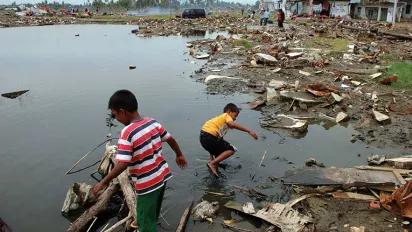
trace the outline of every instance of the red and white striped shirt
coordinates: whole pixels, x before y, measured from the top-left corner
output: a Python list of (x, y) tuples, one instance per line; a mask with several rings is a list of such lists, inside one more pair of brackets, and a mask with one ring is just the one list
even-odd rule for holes
[(168, 179), (172, 178), (172, 174), (162, 154), (162, 143), (172, 136), (155, 120), (151, 118), (146, 118), (134, 121), (123, 129), (119, 140), (118, 141), (118, 152), (115, 159), (119, 162), (129, 163), (128, 169), (132, 183), (134, 186), (138, 195), (146, 194), (156, 190), (162, 187)]

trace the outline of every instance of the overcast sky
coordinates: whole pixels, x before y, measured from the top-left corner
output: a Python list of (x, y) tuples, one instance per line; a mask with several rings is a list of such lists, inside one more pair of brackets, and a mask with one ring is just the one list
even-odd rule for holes
[[(0, 4), (10, 4), (15, 1), (19, 4), (22, 3), (38, 3), (43, 1), (41, 0), (0, 0)], [(84, 2), (84, 0), (66, 0), (63, 2), (67, 3), (78, 4), (83, 4)], [(236, 2), (253, 4), (257, 1), (255, 0), (233, 0), (234, 1)], [(48, 2), (52, 2), (55, 0), (48, 0)], [(58, 0), (56, 1), (60, 2), (63, 0)], [(231, 0), (228, 1), (232, 2), (232, 0)]]

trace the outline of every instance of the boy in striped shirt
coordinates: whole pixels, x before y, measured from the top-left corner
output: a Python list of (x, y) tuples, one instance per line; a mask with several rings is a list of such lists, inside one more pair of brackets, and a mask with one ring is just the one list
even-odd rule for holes
[(138, 196), (136, 208), (137, 218), (137, 223), (133, 222), (132, 226), (137, 228), (138, 223), (140, 232), (157, 232), (157, 221), (159, 216), (166, 183), (172, 176), (170, 169), (162, 154), (162, 142), (167, 142), (176, 154), (176, 163), (181, 169), (185, 168), (187, 164), (181, 151), (175, 139), (155, 120), (151, 118), (142, 118), (138, 112), (138, 104), (134, 94), (127, 90), (119, 90), (113, 94), (109, 101), (109, 108), (116, 119), (126, 126), (122, 131), (118, 143), (118, 152), (116, 156), (117, 163), (111, 172), (99, 183), (95, 186), (93, 191), (95, 195), (106, 187), (110, 182), (127, 168), (129, 172), (132, 183)]

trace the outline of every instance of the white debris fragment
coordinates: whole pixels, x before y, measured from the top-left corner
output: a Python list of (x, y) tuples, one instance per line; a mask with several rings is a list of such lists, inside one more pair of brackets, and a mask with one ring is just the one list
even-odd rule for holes
[(342, 97), (337, 94), (336, 94), (332, 92), (331, 95), (334, 99), (336, 102), (340, 102), (344, 99)]
[(310, 76), (311, 74), (311, 73), (303, 71), (300, 70), (299, 73), (306, 76)]
[(382, 73), (377, 73), (370, 75), (371, 79), (374, 79), (382, 75)]
[(342, 112), (338, 113), (338, 114), (336, 118), (336, 122), (339, 123), (345, 121), (349, 119), (349, 115), (345, 114), (347, 113)]

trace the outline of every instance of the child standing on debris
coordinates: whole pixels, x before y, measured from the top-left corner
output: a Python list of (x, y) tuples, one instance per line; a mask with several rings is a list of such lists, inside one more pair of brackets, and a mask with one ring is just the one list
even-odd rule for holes
[(283, 22), (285, 18), (285, 15), (282, 9), (279, 9), (278, 12), (278, 26), (281, 28), (283, 28)]
[(203, 126), (200, 133), (200, 142), (203, 148), (209, 152), (210, 156), (210, 161), (207, 165), (214, 175), (218, 177), (217, 170), (218, 164), (222, 161), (230, 157), (236, 152), (236, 148), (232, 145), (223, 139), (223, 137), (226, 133), (228, 129), (235, 129), (246, 132), (250, 135), (256, 140), (258, 139), (258, 136), (252, 131), (238, 124), (234, 123), (239, 114), (239, 109), (234, 103), (230, 103), (225, 106), (222, 114), (206, 122)]
[(94, 187), (93, 192), (96, 195), (108, 185), (111, 181), (128, 168), (132, 183), (138, 195), (136, 205), (137, 222), (132, 222), (132, 227), (137, 228), (138, 223), (140, 232), (157, 232), (157, 224), (167, 180), (169, 180), (172, 176), (170, 169), (162, 154), (162, 142), (167, 142), (176, 154), (176, 163), (181, 169), (185, 168), (187, 164), (175, 139), (155, 120), (151, 118), (142, 118), (138, 112), (138, 104), (134, 94), (127, 90), (119, 90), (111, 96), (108, 106), (112, 114), (118, 121), (126, 126), (121, 132), (118, 142), (118, 152), (116, 156), (117, 163), (110, 173), (99, 183)]

